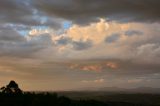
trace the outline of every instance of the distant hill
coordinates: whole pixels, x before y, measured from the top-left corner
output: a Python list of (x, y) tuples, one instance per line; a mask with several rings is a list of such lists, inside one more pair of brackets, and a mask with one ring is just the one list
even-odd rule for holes
[(160, 93), (160, 88), (157, 88), (145, 87), (131, 88), (130, 89), (128, 88), (129, 89), (125, 88), (111, 87), (106, 87), (98, 89), (100, 91), (107, 91), (120, 92), (133, 93)]
[(160, 88), (145, 87), (131, 88), (125, 88), (111, 87), (96, 88), (91, 87), (93, 88), (82, 88), (78, 90), (83, 91), (99, 91), (112, 92), (116, 92), (131, 93), (155, 93), (153, 94), (157, 93), (160, 94)]

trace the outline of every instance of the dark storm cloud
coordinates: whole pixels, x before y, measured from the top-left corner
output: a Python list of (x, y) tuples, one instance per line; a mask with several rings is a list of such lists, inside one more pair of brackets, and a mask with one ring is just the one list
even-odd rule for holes
[(0, 18), (0, 22), (3, 23), (12, 23), (25, 24), (29, 25), (27, 24), (33, 24), (31, 25), (35, 24), (36, 21), (33, 21), (31, 18), (33, 14), (33, 10), (31, 9), (30, 5), (27, 5), (27, 2), (18, 0), (2, 0), (4, 1), (0, 1), (0, 14), (1, 14)]
[(32, 57), (34, 54), (35, 53), (46, 48), (50, 47), (52, 44), (51, 36), (49, 35), (41, 35), (34, 37), (29, 40), (24, 36), (20, 35), (16, 30), (10, 29), (2, 29), (4, 30), (0, 30), (0, 55), (1, 57), (5, 56), (14, 57)]
[[(2, 0), (4, 1), (0, 1), (0, 14), (1, 12), (0, 21), (2, 23), (12, 23), (17, 24), (32, 25), (36, 26), (38, 25), (42, 25), (51, 26), (56, 28), (61, 26), (60, 22), (57, 18), (70, 20), (81, 25), (88, 24), (91, 22), (95, 22), (99, 20), (99, 18), (105, 18), (109, 20), (114, 20), (122, 22), (131, 22), (135, 21), (142, 22), (159, 22), (160, 19), (159, 10), (160, 1), (156, 0), (133, 0), (135, 1), (127, 0), (118, 0), (120, 1), (114, 0), (64, 0), (32, 0), (34, 1), (28, 0), (24, 1), (20, 0)], [(46, 19), (42, 18), (46, 16)], [(53, 18), (54, 20), (51, 19)]]
[[(60, 23), (56, 20), (54, 21), (52, 17), (52, 19), (47, 16), (42, 15), (40, 11), (39, 11), (34, 7), (33, 6), (30, 0), (24, 0), (26, 1), (20, 0), (4, 0), (0, 1), (0, 23), (3, 24), (11, 24), (15, 26), (17, 25), (17, 27), (20, 25), (28, 28), (25, 29), (30, 29), (31, 26), (38, 26), (42, 25), (45, 26), (49, 26), (57, 28), (60, 28)], [(45, 20), (44, 17), (47, 17)]]
[(11, 29), (9, 30), (10, 29), (6, 30), (1, 30), (0, 33), (0, 42), (23, 42), (27, 40), (22, 36), (18, 34), (19, 33)]
[(130, 21), (149, 22), (158, 22), (160, 21), (160, 17), (159, 13), (160, 7), (159, 8), (160, 2), (159, 0), (118, 0), (120, 1), (114, 0), (69, 0), (34, 0), (34, 2), (35, 6), (45, 13), (47, 13), (50, 15), (51, 15), (67, 19), (71, 20), (76, 23), (83, 24), (88, 24), (86, 23), (97, 21), (97, 19), (101, 17), (104, 18), (108, 18), (109, 20), (113, 20), (126, 22)]

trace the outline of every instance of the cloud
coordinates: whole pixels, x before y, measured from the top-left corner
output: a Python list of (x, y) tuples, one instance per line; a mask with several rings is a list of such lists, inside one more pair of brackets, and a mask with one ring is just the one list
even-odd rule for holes
[(76, 70), (77, 69), (82, 71), (86, 71), (97, 72), (101, 72), (102, 70), (102, 66), (100, 65), (94, 65), (96, 64), (88, 65), (74, 64), (73, 64), (69, 66), (70, 68), (71, 69)]
[(125, 34), (125, 35), (129, 36), (138, 35), (143, 35), (143, 33), (139, 31), (133, 30), (128, 30), (130, 31), (126, 31)]
[(95, 0), (91, 1), (77, 0), (74, 1), (70, 0), (59, 0), (61, 1), (53, 0), (47, 0), (49, 1), (41, 0), (32, 0), (34, 1), (28, 0), (24, 1), (18, 0), (6, 0), (4, 1), (0, 1), (0, 9), (1, 15), (0, 19), (1, 19), (0, 23), (3, 24), (12, 24), (19, 25), (17, 24), (23, 25), (27, 27), (36, 26), (48, 26), (53, 28), (58, 29), (62, 27), (64, 21), (68, 21), (81, 25), (88, 25), (99, 21), (102, 17), (106, 20), (111, 20), (127, 22), (131, 22), (135, 21), (142, 22), (159, 22), (159, 14), (158, 16), (159, 10), (159, 5), (158, 7), (159, 1), (142, 0), (138, 1), (123, 0), (119, 1), (121, 3), (117, 3), (117, 1), (109, 0), (103, 1), (105, 0), (98, 0), (100, 1)]
[(20, 35), (16, 30), (10, 29), (4, 29), (0, 31), (0, 47), (1, 51), (0, 52), (0, 56), (18, 57), (32, 57), (35, 53), (39, 51), (47, 48), (51, 46), (52, 45), (52, 41), (50, 35), (41, 35), (27, 39), (27, 37)]
[(81, 70), (86, 71), (90, 71), (101, 72), (102, 68), (101, 66), (97, 65), (87, 65), (89, 66), (85, 66), (81, 67)]
[(73, 38), (73, 41), (85, 41), (90, 40), (94, 42), (92, 43), (99, 43), (104, 40), (104, 39), (106, 36), (108, 32), (109, 24), (103, 19), (102, 18), (99, 22), (91, 24), (91, 25), (86, 26), (82, 27), (83, 26), (74, 25), (67, 30), (66, 33), (72, 40)]
[(25, 42), (26, 40), (23, 36), (19, 35), (18, 32), (15, 31), (11, 29), (8, 29), (4, 30), (0, 30), (0, 40), (1, 44), (3, 42)]
[(71, 40), (69, 37), (62, 36), (60, 37), (56, 40), (58, 46), (59, 45), (67, 45), (67, 44), (72, 42), (72, 38)]
[(52, 18), (47, 15), (41, 14), (41, 12), (32, 5), (32, 1), (30, 0), (20, 1), (22, 0), (6, 0), (4, 1), (0, 1), (0, 12), (1, 14), (0, 19), (0, 23), (5, 25), (9, 24), (13, 26), (12, 27), (16, 28), (16, 26), (18, 30), (19, 27), (18, 26), (25, 26), (24, 29), (25, 30), (31, 29), (32, 26), (48, 26), (53, 28), (58, 29), (60, 28), (62, 23), (60, 22), (63, 21), (55, 17), (54, 19), (52, 16)]
[(71, 63), (70, 67), (69, 65), (70, 69), (74, 70), (78, 69), (76, 70), (84, 71), (95, 72), (99, 73), (109, 70), (117, 70), (119, 67), (117, 62), (111, 61), (106, 61), (108, 60), (105, 61), (101, 60), (103, 61), (95, 60), (91, 60), (89, 61), (87, 60), (83, 63), (82, 61), (78, 62), (74, 61), (76, 62), (73, 62), (74, 64)]
[[(145, 62), (143, 56), (139, 56), (145, 53), (141, 53), (143, 45), (152, 44), (157, 45), (152, 48), (148, 48), (152, 53), (148, 51), (148, 60), (151, 64), (151, 62), (158, 63), (159, 40), (159, 33), (157, 28), (158, 24), (145, 24), (135, 23), (123, 24), (112, 22), (106, 22), (103, 18), (98, 22), (87, 26), (81, 27), (83, 26), (74, 25), (69, 28), (65, 32), (57, 34), (56, 30), (53, 30), (47, 27), (41, 30), (33, 29), (30, 31), (28, 36), (24, 36), (20, 35), (18, 31), (14, 29), (9, 28), (9, 29), (3, 27), (1, 30), (1, 55), (18, 56), (16, 57), (25, 56), (23, 57), (30, 55), (34, 56), (35, 55), (49, 59), (52, 57), (67, 59), (94, 59), (92, 58), (99, 59), (115, 59), (130, 60), (139, 61)], [(126, 36), (126, 31), (139, 31), (144, 34), (141, 36)], [(104, 40), (108, 38), (111, 42), (112, 35), (114, 39), (112, 43), (105, 43)], [(152, 34), (154, 36), (149, 36)]]
[(106, 66), (112, 69), (118, 69), (118, 65), (116, 63), (112, 62), (106, 62)]
[(141, 62), (136, 60), (130, 60), (114, 59), (90, 59), (92, 60), (71, 61), (71, 62), (68, 66), (69, 69), (75, 71), (80, 71), (86, 73), (90, 72), (91, 73), (99, 73), (101, 75), (105, 75), (103, 74), (110, 75), (127, 76), (147, 75), (151, 74), (159, 73), (159, 68), (160, 70), (159, 63), (155, 64), (156, 63)]
[(71, 35), (70, 37), (67, 33), (57, 34), (56, 31), (49, 28), (45, 28), (47, 29), (38, 30), (36, 29), (32, 29), (29, 33), (29, 37), (33, 37), (47, 34), (48, 35), (52, 37), (52, 39), (51, 37), (53, 43), (56, 44), (53, 46), (56, 46), (60, 48), (62, 50), (61, 48), (67, 48), (79, 51), (84, 50), (86, 50), (92, 47), (93, 46), (93, 42), (91, 40), (87, 39), (81, 39), (75, 40)]
[(14, 0), (10, 1), (11, 0), (4, 0), (6, 1), (2, 1), (0, 2), (0, 6), (1, 18), (0, 16), (1, 21), (0, 22), (3, 23), (16, 23), (30, 25), (28, 24), (34, 25), (32, 24), (37, 24), (37, 21), (32, 19), (33, 12), (31, 6), (27, 4), (27, 1)]
[(86, 41), (73, 41), (72, 45), (73, 43), (73, 48), (76, 50), (82, 50), (87, 49), (91, 47), (92, 47), (92, 41), (88, 40)]
[(66, 45), (70, 45), (72, 49), (73, 47), (73, 49), (78, 51), (85, 50), (86, 50), (92, 47), (93, 45), (92, 41), (90, 40), (85, 41), (79, 40), (81, 41), (75, 41), (71, 38), (70, 37), (66, 37), (62, 36), (63, 37), (59, 37), (55, 42), (56, 42), (57, 46), (62, 45), (64, 46), (62, 47), (68, 46)]
[(120, 34), (116, 33), (111, 35), (105, 39), (105, 42), (110, 43), (116, 42), (120, 37)]
[(102, 78), (101, 79), (91, 80), (84, 80), (80, 82), (84, 83), (104, 83), (105, 80)]
[(154, 64), (160, 63), (158, 61), (160, 60), (159, 55), (160, 57), (160, 44), (158, 43), (148, 43), (143, 45), (142, 45), (137, 48), (137, 58), (141, 58), (143, 62), (156, 63)]
[[(52, 41), (55, 45), (57, 50), (56, 49), (54, 53), (58, 53), (59, 57), (74, 59), (90, 59), (95, 58), (108, 59), (118, 59), (127, 60), (142, 61), (144, 56), (140, 56), (139, 52), (139, 48), (144, 45), (149, 44), (153, 44), (157, 45), (156, 48), (159, 44), (159, 33), (157, 28), (158, 24), (147, 24), (137, 23), (121, 24), (113, 22), (114, 23), (111, 22), (109, 23), (103, 20), (99, 22), (88, 26), (83, 27), (75, 25), (71, 26), (65, 33), (60, 34), (56, 34), (56, 32), (54, 32), (47, 30), (47, 35), (48, 33), (52, 37)], [(152, 50), (150, 51), (155, 51), (156, 53), (148, 53), (148, 57), (149, 56), (148, 61), (153, 62), (157, 62), (158, 64), (158, 52), (158, 48), (157, 49), (157, 50)], [(119, 36), (118, 40), (115, 41), (111, 43), (105, 43), (104, 40), (111, 37), (111, 36), (115, 34), (118, 34)], [(128, 31), (141, 32), (144, 34), (140, 36), (139, 36), (135, 34), (135, 36), (127, 36), (126, 33)], [(83, 49), (77, 49), (78, 46)], [(154, 54), (156, 56), (150, 56), (149, 55)], [(99, 28), (105, 29), (100, 31)], [(43, 34), (38, 32), (37, 35), (41, 34)], [(104, 27), (97, 27), (99, 26), (106, 26)], [(44, 35), (46, 31), (44, 29)]]
[(133, 80), (128, 80), (128, 83), (139, 83), (143, 81), (142, 79), (131, 79)]
[(54, 0), (47, 0), (49, 1), (41, 0), (34, 0), (34, 2), (35, 6), (45, 13), (48, 13), (48, 15), (51, 15), (67, 19), (73, 21), (74, 23), (81, 24), (87, 24), (89, 23), (98, 21), (99, 16), (100, 17), (102, 18), (106, 17), (110, 20), (114, 20), (124, 22), (149, 22), (159, 22), (160, 18), (159, 13), (159, 6), (160, 2), (156, 0), (136, 0), (132, 1), (128, 0), (121, 0), (117, 2), (116, 0), (87, 0), (89, 1), (83, 0), (74, 0), (76, 1), (68, 0), (58, 0), (60, 1)]

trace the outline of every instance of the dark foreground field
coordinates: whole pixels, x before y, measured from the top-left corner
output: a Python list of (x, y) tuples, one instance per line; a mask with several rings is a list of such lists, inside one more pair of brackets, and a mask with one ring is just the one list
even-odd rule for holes
[(109, 105), (110, 106), (122, 106), (120, 105), (125, 106), (160, 106), (160, 94), (142, 93), (137, 93), (121, 92), (109, 92), (95, 91), (91, 92), (85, 91), (81, 91), (79, 92), (60, 92), (57, 94), (61, 95), (66, 96), (74, 100), (78, 100), (82, 99), (89, 100), (95, 100), (103, 102)]
[(160, 106), (160, 95), (158, 94), (134, 94), (118, 93), (100, 92), (67, 92), (49, 93), (34, 93), (26, 92), (22, 94), (8, 94), (0, 93), (0, 106)]

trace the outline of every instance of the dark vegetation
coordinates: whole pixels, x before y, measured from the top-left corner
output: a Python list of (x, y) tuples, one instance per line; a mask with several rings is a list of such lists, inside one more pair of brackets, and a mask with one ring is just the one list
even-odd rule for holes
[[(7, 86), (1, 88), (0, 97), (0, 106), (160, 106), (160, 97), (158, 94), (156, 98), (152, 95), (143, 95), (144, 96), (137, 94), (133, 95), (127, 94), (129, 95), (123, 94), (119, 94), (115, 95), (115, 94), (104, 95), (100, 95), (100, 93), (92, 92), (78, 92), (80, 93), (74, 92), (59, 92), (58, 94), (56, 93), (43, 92), (39, 93), (31, 92), (24, 92), (19, 88), (17, 83), (15, 81), (11, 81)], [(148, 97), (150, 101), (146, 102), (145, 101), (147, 97), (145, 96), (149, 96)], [(143, 101), (137, 101), (139, 96)], [(151, 101), (154, 99), (157, 99), (153, 102)]]
[[(103, 102), (107, 104), (109, 104), (109, 106), (121, 106), (120, 104), (124, 104), (122, 106), (160, 106), (160, 94), (142, 93), (132, 93), (126, 92), (128, 93), (124, 92), (115, 92), (99, 91), (68, 91), (64, 92), (58, 92), (59, 95), (62, 95), (70, 98), (74, 100), (78, 100), (83, 99), (88, 100), (92, 100), (92, 99)], [(113, 104), (117, 104), (118, 105), (113, 105)]]

